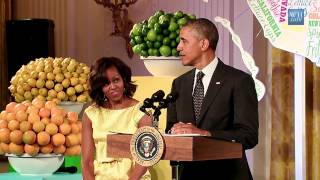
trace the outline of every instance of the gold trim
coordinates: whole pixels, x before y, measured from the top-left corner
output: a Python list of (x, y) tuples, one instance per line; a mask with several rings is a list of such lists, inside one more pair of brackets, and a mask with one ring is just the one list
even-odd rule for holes
[[(152, 166), (159, 162), (163, 154), (164, 148), (164, 141), (162, 136), (160, 132), (154, 128), (152, 127), (146, 126), (138, 129), (136, 133), (132, 136), (130, 143), (130, 149), (133, 160), (142, 166), (147, 166), (145, 167)], [(143, 145), (147, 145), (148, 146), (143, 146)]]

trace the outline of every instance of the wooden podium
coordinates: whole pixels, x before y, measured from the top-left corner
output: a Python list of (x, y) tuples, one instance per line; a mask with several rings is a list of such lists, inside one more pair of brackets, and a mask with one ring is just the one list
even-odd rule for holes
[[(182, 161), (191, 161), (212, 160), (225, 159), (242, 158), (242, 146), (240, 143), (236, 143), (213, 139), (208, 137), (198, 136), (168, 136), (164, 135), (163, 138), (165, 147), (163, 155), (161, 159), (165, 160)], [(131, 158), (130, 146), (130, 142), (132, 135), (122, 134), (111, 134), (107, 136), (107, 153), (108, 157), (121, 158)]]

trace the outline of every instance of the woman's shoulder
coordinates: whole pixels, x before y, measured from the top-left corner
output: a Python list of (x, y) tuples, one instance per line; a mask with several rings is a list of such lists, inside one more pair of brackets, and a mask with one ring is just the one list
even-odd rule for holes
[(135, 99), (132, 99), (131, 104), (130, 103), (129, 107), (139, 110), (140, 108), (143, 104), (143, 103)]
[(89, 114), (94, 113), (98, 111), (99, 111), (100, 107), (96, 104), (92, 104), (85, 109), (85, 113), (88, 115)]

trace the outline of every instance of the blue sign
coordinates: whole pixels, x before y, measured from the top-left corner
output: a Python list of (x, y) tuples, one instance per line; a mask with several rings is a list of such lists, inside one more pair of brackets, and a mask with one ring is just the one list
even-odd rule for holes
[(288, 25), (304, 25), (304, 11), (306, 10), (302, 9), (288, 9)]

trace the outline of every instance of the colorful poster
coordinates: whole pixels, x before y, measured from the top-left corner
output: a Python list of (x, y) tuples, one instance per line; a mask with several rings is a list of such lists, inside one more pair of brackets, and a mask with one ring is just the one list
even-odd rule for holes
[(320, 0), (247, 0), (249, 6), (261, 25), (263, 29), (265, 37), (269, 39), (272, 45), (278, 48), (297, 54), (304, 56), (314, 62), (318, 66), (320, 66)]

